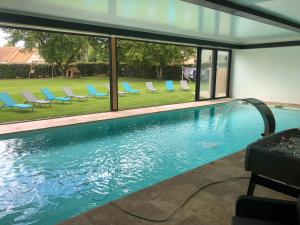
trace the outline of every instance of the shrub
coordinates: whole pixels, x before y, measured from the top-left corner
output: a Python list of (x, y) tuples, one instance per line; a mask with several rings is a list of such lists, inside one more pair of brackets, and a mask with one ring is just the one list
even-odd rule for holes
[(119, 64), (118, 67), (118, 75), (120, 76), (131, 77), (150, 78), (155, 78), (157, 77), (155, 67), (154, 65), (135, 65)]
[(164, 66), (163, 69), (163, 74), (162, 78), (165, 80), (181, 80), (182, 76), (182, 66), (180, 65), (167, 65), (169, 66)]
[(74, 66), (79, 69), (80, 73), (80, 76), (92, 76), (104, 74), (108, 74), (108, 65), (107, 63), (95, 62), (78, 62), (70, 64), (70, 66)]

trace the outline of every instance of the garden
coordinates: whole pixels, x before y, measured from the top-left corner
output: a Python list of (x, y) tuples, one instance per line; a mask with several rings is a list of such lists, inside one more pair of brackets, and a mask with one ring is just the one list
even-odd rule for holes
[[(0, 58), (0, 93), (6, 93), (18, 104), (26, 103), (21, 93), (25, 91), (30, 92), (39, 100), (47, 99), (40, 89), (47, 88), (57, 97), (66, 97), (63, 88), (68, 87), (77, 95), (88, 96), (87, 85), (93, 85), (97, 91), (105, 94), (107, 96), (99, 97), (89, 96), (88, 101), (78, 101), (74, 100), (69, 103), (62, 103), (58, 101), (52, 101), (52, 106), (35, 104), (33, 111), (19, 108), (2, 107), (0, 111), (0, 123), (31, 120), (78, 115), (110, 111), (110, 99), (108, 87), (109, 81), (109, 65), (108, 42), (106, 38), (94, 36), (86, 36), (14, 29), (2, 29), (1, 32), (6, 34), (7, 44), (3, 49), (15, 48), (15, 46), (23, 46), (18, 50), (24, 59), (29, 54), (28, 60), (23, 62), (6, 60), (13, 57)], [(138, 90), (138, 94), (127, 93), (119, 96), (118, 106), (119, 110), (195, 101), (195, 66), (196, 48), (185, 46), (120, 39), (117, 45), (117, 62), (118, 88), (120, 92), (124, 92), (123, 82), (127, 82), (133, 89)], [(201, 88), (209, 87), (209, 70), (204, 69), (212, 66), (209, 60), (204, 58), (202, 65), (204, 79), (201, 84)], [(158, 91), (154, 92), (147, 91), (145, 82), (151, 82)], [(172, 80), (174, 91), (166, 91), (166, 80)], [(179, 84), (184, 78), (187, 82), (188, 90), (183, 91)], [(192, 69), (192, 74), (183, 77), (183, 67)], [(4, 106), (3, 101), (0, 105)]]
[[(18, 103), (24, 103), (24, 99), (20, 92), (25, 90), (31, 92), (39, 99), (45, 99), (45, 98), (40, 89), (46, 87), (58, 97), (64, 97), (63, 87), (70, 87), (76, 95), (88, 95), (86, 85), (91, 84), (100, 92), (107, 93), (106, 83), (109, 83), (109, 77), (105, 76), (94, 76), (92, 77), (83, 77), (75, 79), (68, 79), (63, 77), (35, 79), (10, 79), (0, 80), (0, 92), (6, 92)], [(174, 92), (167, 92), (165, 86), (165, 81), (161, 80), (126, 77), (121, 77), (119, 80), (119, 90), (123, 92), (122, 82), (127, 82), (135, 89), (140, 90), (140, 94), (127, 94), (124, 96), (119, 96), (119, 110), (126, 109), (170, 104), (184, 102), (189, 102), (194, 100), (194, 90), (195, 86), (194, 82), (189, 82), (190, 91), (182, 91), (180, 88), (179, 81), (174, 81)], [(74, 100), (70, 103), (62, 103), (54, 101), (51, 107), (47, 106), (40, 106), (36, 105), (33, 112), (30, 110), (23, 110), (4, 108), (0, 111), (0, 123), (18, 121), (30, 120), (86, 114), (110, 111), (110, 98), (108, 96), (99, 98), (89, 97), (87, 101), (78, 101)], [(155, 94), (147, 91), (146, 90), (145, 82), (149, 82), (153, 82), (154, 87), (158, 90)]]

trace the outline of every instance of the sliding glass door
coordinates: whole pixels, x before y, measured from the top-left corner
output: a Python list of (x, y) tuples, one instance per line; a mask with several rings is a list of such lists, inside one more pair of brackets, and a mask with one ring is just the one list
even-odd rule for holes
[(200, 91), (199, 96), (200, 94), (200, 100), (213, 98), (212, 97), (211, 89), (212, 87), (212, 64), (213, 54), (213, 50), (203, 49), (202, 48), (201, 55), (201, 63), (200, 82)]
[(229, 74), (229, 51), (217, 51), (217, 59), (216, 78), (215, 96), (216, 98), (221, 97), (226, 97), (227, 95), (228, 78)]

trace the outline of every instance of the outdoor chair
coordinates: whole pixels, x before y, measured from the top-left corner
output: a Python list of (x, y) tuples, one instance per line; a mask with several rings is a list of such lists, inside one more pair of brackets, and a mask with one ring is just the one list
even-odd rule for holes
[(241, 196), (238, 200), (236, 204), (236, 214), (232, 220), (232, 225), (300, 225), (300, 199), (299, 197), (298, 202), (294, 201), (289, 201), (272, 199), (259, 197), (245, 196)]
[(154, 86), (152, 82), (145, 82), (146, 86), (146, 90), (153, 93), (153, 92), (157, 92), (157, 90)]
[(94, 87), (93, 85), (87, 85), (87, 87), (88, 95), (92, 97), (107, 97), (108, 95), (106, 93), (98, 92), (97, 91)]
[(190, 90), (190, 86), (189, 88), (188, 84), (186, 80), (180, 80), (180, 87), (182, 91), (186, 91)]
[[(108, 84), (105, 84), (106, 88), (108, 93), (110, 93), (110, 84), (106, 83)], [(126, 92), (122, 92), (118, 91), (118, 95), (121, 96), (125, 96), (126, 94)]]
[(22, 91), (21, 93), (25, 100), (25, 103), (32, 103), (34, 106), (34, 104), (38, 104), (40, 106), (45, 105), (49, 105), (51, 108), (51, 102), (48, 100), (41, 100), (39, 99), (35, 96), (34, 96), (32, 92), (28, 91)]
[(64, 87), (63, 90), (64, 94), (65, 92), (66, 97), (71, 98), (71, 100), (76, 99), (79, 101), (82, 100), (87, 101), (88, 97), (89, 96), (75, 95), (71, 89), (72, 88), (66, 87)]
[(166, 83), (166, 90), (169, 91), (174, 91), (173, 81), (171, 80), (167, 80)]
[(0, 109), (5, 108), (11, 108), (9, 109), (17, 108), (21, 110), (24, 109), (31, 109), (33, 112), (33, 106), (30, 104), (18, 104), (6, 93), (0, 93), (0, 100), (3, 104), (0, 108)]
[(71, 103), (71, 98), (63, 97), (57, 97), (47, 88), (42, 88), (41, 91), (43, 93), (46, 98), (46, 100), (51, 101), (49, 102), (54, 101), (59, 101), (64, 103), (67, 102)]
[(135, 94), (140, 93), (140, 91), (138, 90), (132, 89), (132, 88), (127, 82), (123, 82), (123, 88), (126, 93)]

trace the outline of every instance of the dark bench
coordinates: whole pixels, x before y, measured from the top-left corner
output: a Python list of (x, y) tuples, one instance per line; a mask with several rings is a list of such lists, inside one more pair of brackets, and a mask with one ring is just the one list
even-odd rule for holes
[(300, 198), (296, 201), (289, 201), (270, 199), (266, 198), (245, 196), (241, 196), (238, 200), (236, 204), (236, 213), (232, 220), (232, 225), (300, 225)]
[(255, 187), (255, 185), (258, 184), (263, 186), (297, 198), (300, 194), (300, 128), (294, 129), (287, 130), (268, 136), (249, 145), (247, 148), (245, 160), (245, 170), (252, 172), (247, 195), (252, 197)]

